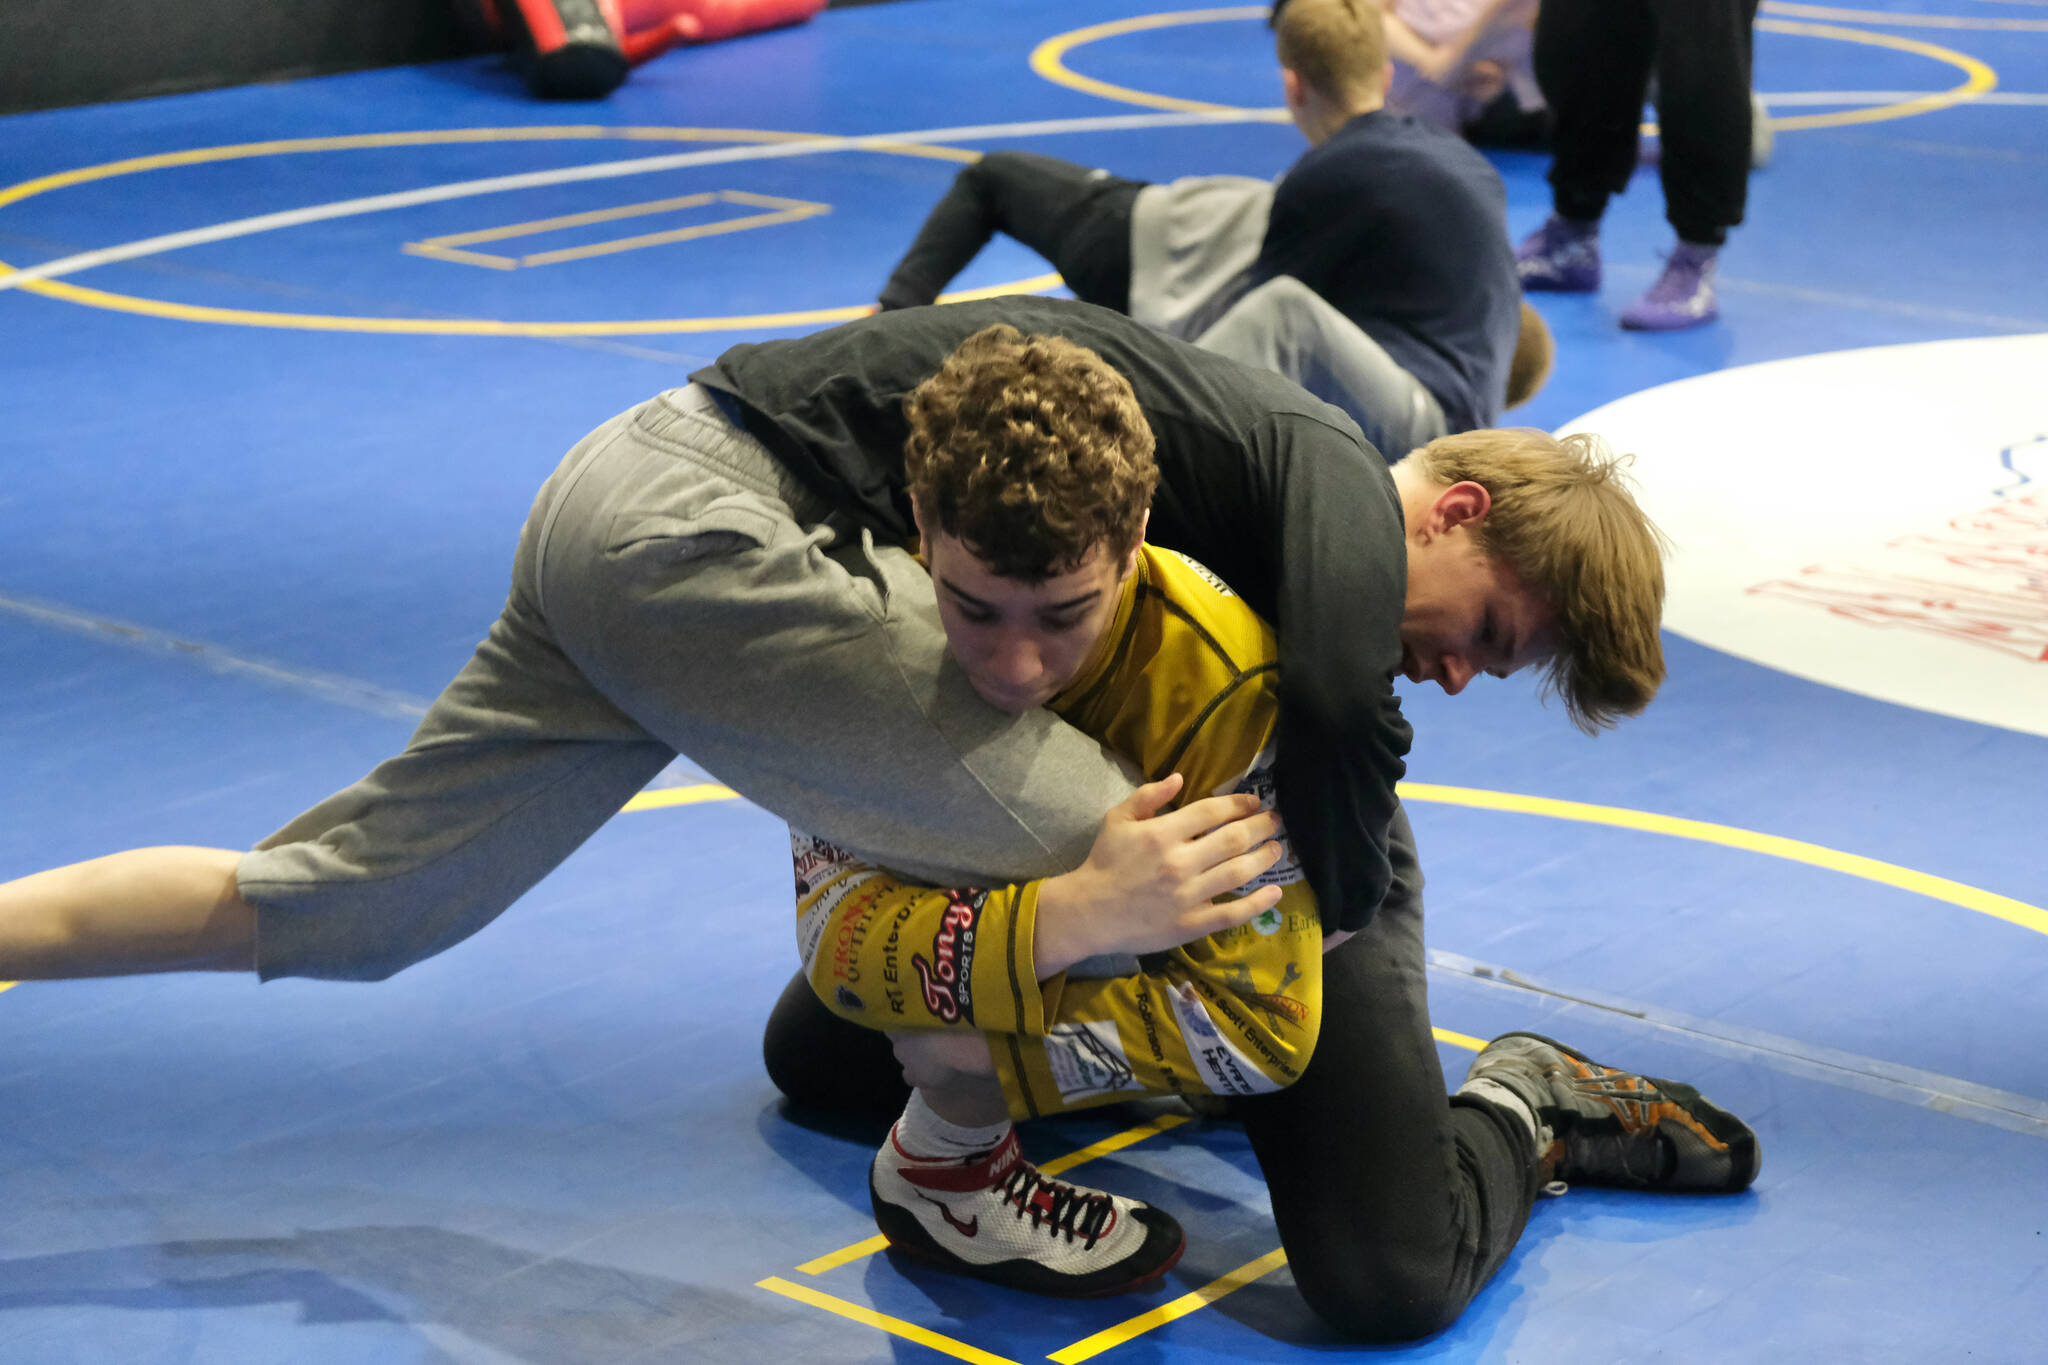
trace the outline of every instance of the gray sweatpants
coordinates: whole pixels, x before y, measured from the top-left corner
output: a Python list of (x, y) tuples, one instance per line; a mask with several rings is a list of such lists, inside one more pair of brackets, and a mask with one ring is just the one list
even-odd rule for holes
[(453, 945), (488, 923), (575, 849), (680, 752), (738, 793), (803, 829), (907, 874), (942, 884), (1051, 875), (1082, 862), (1104, 812), (1132, 788), (1126, 767), (1046, 711), (1008, 717), (983, 703), (947, 656), (929, 578), (903, 548), (879, 545), (800, 484), (695, 386), (665, 393), (603, 425), (573, 449), (541, 491), (519, 541), (508, 602), (472, 660), (435, 702), (403, 753), (285, 826), (240, 860), (240, 891), (256, 906), (258, 974), (376, 981)]

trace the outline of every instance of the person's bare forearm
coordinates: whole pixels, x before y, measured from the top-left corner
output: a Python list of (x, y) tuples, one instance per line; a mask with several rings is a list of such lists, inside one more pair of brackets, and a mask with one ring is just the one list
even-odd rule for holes
[(1278, 888), (1263, 888), (1235, 901), (1217, 901), (1267, 871), (1282, 855), (1277, 817), (1261, 810), (1256, 799), (1245, 795), (1209, 798), (1161, 815), (1160, 810), (1180, 790), (1179, 774), (1145, 785), (1107, 815), (1087, 861), (1080, 868), (1045, 880), (1038, 886), (1032, 954), (1036, 979), (1046, 981), (1081, 960), (1103, 954), (1139, 954), (1170, 949), (1248, 921), (1278, 901)]
[(47, 980), (199, 970), (246, 971), (254, 968), (254, 908), (239, 894), (235, 872), (240, 855), (232, 850), (172, 846), (132, 850), (35, 874), (0, 885), (0, 980)]
[(1473, 46), (1517, 0), (1491, 0), (1467, 26), (1440, 42), (1430, 42), (1389, 8), (1385, 14), (1385, 30), (1389, 53), (1395, 60), (1405, 62), (1433, 84), (1445, 84)]

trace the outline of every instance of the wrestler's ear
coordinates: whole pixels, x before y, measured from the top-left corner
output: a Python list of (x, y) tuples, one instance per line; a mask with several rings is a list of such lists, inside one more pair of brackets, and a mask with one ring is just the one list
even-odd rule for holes
[(1451, 485), (1440, 493), (1432, 505), (1428, 519), (1434, 530), (1441, 532), (1459, 526), (1475, 527), (1486, 518), (1491, 508), (1491, 494), (1482, 484), (1468, 480)]
[(1135, 570), (1139, 551), (1145, 541), (1145, 536), (1149, 523), (1149, 508), (1141, 517), (1137, 539), (1127, 557), (1122, 569), (1119, 581), (1130, 576)]
[(1299, 75), (1291, 68), (1280, 66), (1280, 72), (1283, 90), (1283, 98), (1286, 106), (1290, 111), (1299, 107), (1301, 99), (1301, 84)]

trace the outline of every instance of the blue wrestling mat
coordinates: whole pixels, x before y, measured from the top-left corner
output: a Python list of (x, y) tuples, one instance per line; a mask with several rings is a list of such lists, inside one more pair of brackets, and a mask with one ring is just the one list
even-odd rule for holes
[[(1191, 1229), (1190, 1252), (1157, 1292), (1076, 1305), (940, 1278), (876, 1250), (864, 1178), (879, 1132), (806, 1128), (784, 1114), (758, 1060), (761, 1025), (795, 962), (786, 838), (780, 823), (678, 767), (485, 934), (378, 987), (188, 977), (15, 987), (0, 994), (0, 1362), (623, 1365), (627, 1362), (1437, 1361), (2039, 1362), (2048, 1349), (2048, 463), (2048, 5), (2031, 0), (1883, 0), (1846, 9), (1765, 0), (1755, 70), (1778, 140), (1722, 261), (1722, 321), (1664, 337), (1615, 327), (1670, 243), (1652, 170), (1607, 215), (1603, 293), (1535, 299), (1559, 339), (1557, 377), (1513, 422), (1594, 428), (1636, 453), (1645, 502), (1673, 537), (1669, 686), (1646, 716), (1588, 741), (1520, 681), (1407, 696), (1418, 737), (1406, 789), (1430, 880), (1433, 1008), (1448, 1077), (1493, 1033), (1534, 1028), (1629, 1068), (1687, 1079), (1758, 1128), (1766, 1161), (1751, 1194), (1692, 1200), (1581, 1190), (1538, 1204), (1518, 1251), (1455, 1327), (1408, 1349), (1361, 1350), (1333, 1340), (1295, 1296), (1242, 1131), (1168, 1110), (1113, 1110), (1027, 1129), (1027, 1152), (1170, 1210)], [(964, 159), (1000, 147), (1042, 151), (1140, 177), (1278, 173), (1296, 156), (1258, 6), (1171, 12), (1129, 0), (903, 0), (656, 59), (601, 105), (542, 105), (491, 58), (0, 119), (0, 878), (137, 844), (247, 845), (394, 750), (497, 613), (518, 528), (540, 482), (583, 432), (738, 343), (853, 317)], [(1043, 261), (998, 242), (955, 287), (1051, 289)], [(1548, 211), (1542, 156), (1498, 153), (1516, 234)]]

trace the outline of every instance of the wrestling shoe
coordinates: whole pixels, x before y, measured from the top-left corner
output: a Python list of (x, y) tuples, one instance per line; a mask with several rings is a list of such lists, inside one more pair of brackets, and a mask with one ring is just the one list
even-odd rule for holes
[(1714, 279), (1718, 249), (1680, 241), (1668, 259), (1663, 274), (1645, 295), (1622, 312), (1620, 322), (1625, 329), (1658, 331), (1682, 329), (1710, 322), (1719, 316)]
[(1760, 1152), (1756, 1135), (1747, 1125), (1702, 1097), (1694, 1087), (1601, 1066), (1569, 1047), (1532, 1033), (1508, 1033), (1489, 1042), (1472, 1064), (1467, 1081), (1490, 1081), (1510, 1090), (1532, 1108), (1540, 1126), (1537, 1143), (1547, 1179), (1668, 1192), (1737, 1192), (1747, 1188), (1759, 1172)]
[(1143, 1203), (1048, 1178), (1022, 1157), (1014, 1129), (991, 1151), (973, 1158), (926, 1159), (904, 1151), (893, 1128), (871, 1167), (870, 1190), (877, 1225), (893, 1247), (941, 1269), (1033, 1293), (1065, 1297), (1089, 1297), (1119, 1293), (1158, 1279), (1178, 1261), (1186, 1246), (1183, 1230), (1170, 1215)]
[(1598, 220), (1581, 221), (1552, 214), (1537, 231), (1522, 241), (1516, 249), (1517, 271), (1524, 291), (1589, 292), (1598, 289), (1601, 281)]

